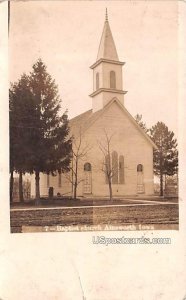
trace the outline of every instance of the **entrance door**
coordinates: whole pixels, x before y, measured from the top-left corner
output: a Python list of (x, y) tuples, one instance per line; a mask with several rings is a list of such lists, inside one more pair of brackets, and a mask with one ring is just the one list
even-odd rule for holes
[(83, 189), (84, 194), (91, 194), (92, 190), (92, 179), (91, 168), (91, 164), (89, 163), (85, 163), (84, 168), (84, 188), (83, 186), (84, 191)]
[(143, 172), (143, 165), (141, 164), (140, 163), (137, 167), (137, 192), (138, 194), (146, 192), (144, 190)]

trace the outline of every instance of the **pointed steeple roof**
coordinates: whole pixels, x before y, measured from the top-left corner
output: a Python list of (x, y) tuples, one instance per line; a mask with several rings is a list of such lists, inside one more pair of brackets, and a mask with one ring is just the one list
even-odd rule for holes
[(100, 59), (106, 59), (110, 60), (119, 61), (118, 55), (116, 49), (112, 34), (108, 20), (107, 8), (106, 10), (106, 14), (104, 26), (102, 35), (99, 48), (97, 57), (97, 61)]

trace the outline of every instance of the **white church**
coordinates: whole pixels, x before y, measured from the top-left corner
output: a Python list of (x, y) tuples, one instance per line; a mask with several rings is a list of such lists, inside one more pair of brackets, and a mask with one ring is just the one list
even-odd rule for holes
[[(108, 178), (105, 170), (109, 159), (112, 174), (111, 178), (113, 197), (142, 194), (151, 196), (154, 192), (153, 171), (153, 148), (157, 147), (148, 136), (141, 128), (127, 110), (124, 103), (124, 96), (127, 92), (123, 89), (122, 68), (125, 64), (119, 60), (109, 23), (107, 13), (106, 17), (100, 43), (96, 62), (90, 67), (93, 71), (93, 92), (89, 95), (92, 99), (92, 109), (85, 112), (70, 120), (70, 136), (73, 136), (73, 151), (76, 159), (78, 156), (77, 173), (75, 169), (77, 160), (72, 160), (71, 164), (72, 170), (67, 174), (56, 174), (56, 176), (40, 174), (40, 196), (47, 196), (50, 187), (53, 188), (54, 195), (69, 196), (73, 196), (74, 184), (75, 177), (77, 174), (77, 197), (108, 197), (109, 193)], [(35, 184), (32, 184), (31, 194), (35, 196)]]

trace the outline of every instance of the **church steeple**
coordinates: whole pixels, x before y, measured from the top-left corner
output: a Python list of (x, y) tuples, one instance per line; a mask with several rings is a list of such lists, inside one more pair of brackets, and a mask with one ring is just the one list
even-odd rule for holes
[(92, 101), (93, 111), (94, 112), (101, 109), (109, 102), (114, 98), (118, 99), (123, 106), (124, 104), (124, 95), (127, 91), (123, 91), (122, 72), (122, 67), (124, 64), (124, 62), (120, 62), (118, 56), (117, 52), (110, 27), (108, 19), (108, 14), (106, 9), (105, 21), (100, 43), (96, 62), (90, 67), (93, 71), (93, 92), (90, 96), (92, 97)]
[(107, 9), (106, 10), (105, 21), (102, 35), (100, 43), (98, 52), (97, 59), (98, 60), (102, 58), (103, 59), (115, 60), (117, 61), (119, 60), (117, 52), (115, 45), (110, 27), (108, 20), (108, 16)]

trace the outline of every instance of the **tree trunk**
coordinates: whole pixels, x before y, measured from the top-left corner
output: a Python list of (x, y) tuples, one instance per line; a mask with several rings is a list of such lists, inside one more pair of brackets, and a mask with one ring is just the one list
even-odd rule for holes
[(114, 200), (113, 199), (112, 194), (112, 185), (110, 179), (109, 180), (109, 189), (110, 201)]
[(77, 197), (77, 188), (78, 182), (77, 184), (78, 180), (78, 161), (76, 158), (75, 167), (75, 176), (74, 191), (74, 197), (75, 201)]
[(163, 175), (161, 171), (160, 176), (160, 196), (163, 196)]
[(76, 201), (77, 195), (77, 183), (75, 181), (74, 188), (74, 198)]
[(164, 178), (164, 193), (168, 192), (166, 191), (167, 189), (167, 177), (165, 173)]
[(163, 161), (162, 154), (162, 150), (160, 150), (160, 196), (163, 196)]
[(11, 171), (10, 180), (10, 203), (13, 203), (13, 190), (14, 182), (13, 171)]
[(23, 185), (22, 174), (23, 176), (22, 171), (20, 171), (19, 174), (19, 200), (22, 204), (24, 202), (23, 193)]
[(35, 186), (36, 192), (35, 201), (36, 205), (38, 205), (40, 201), (39, 202), (40, 198), (40, 188), (39, 183), (40, 179), (39, 175), (39, 171), (36, 171), (35, 174)]

